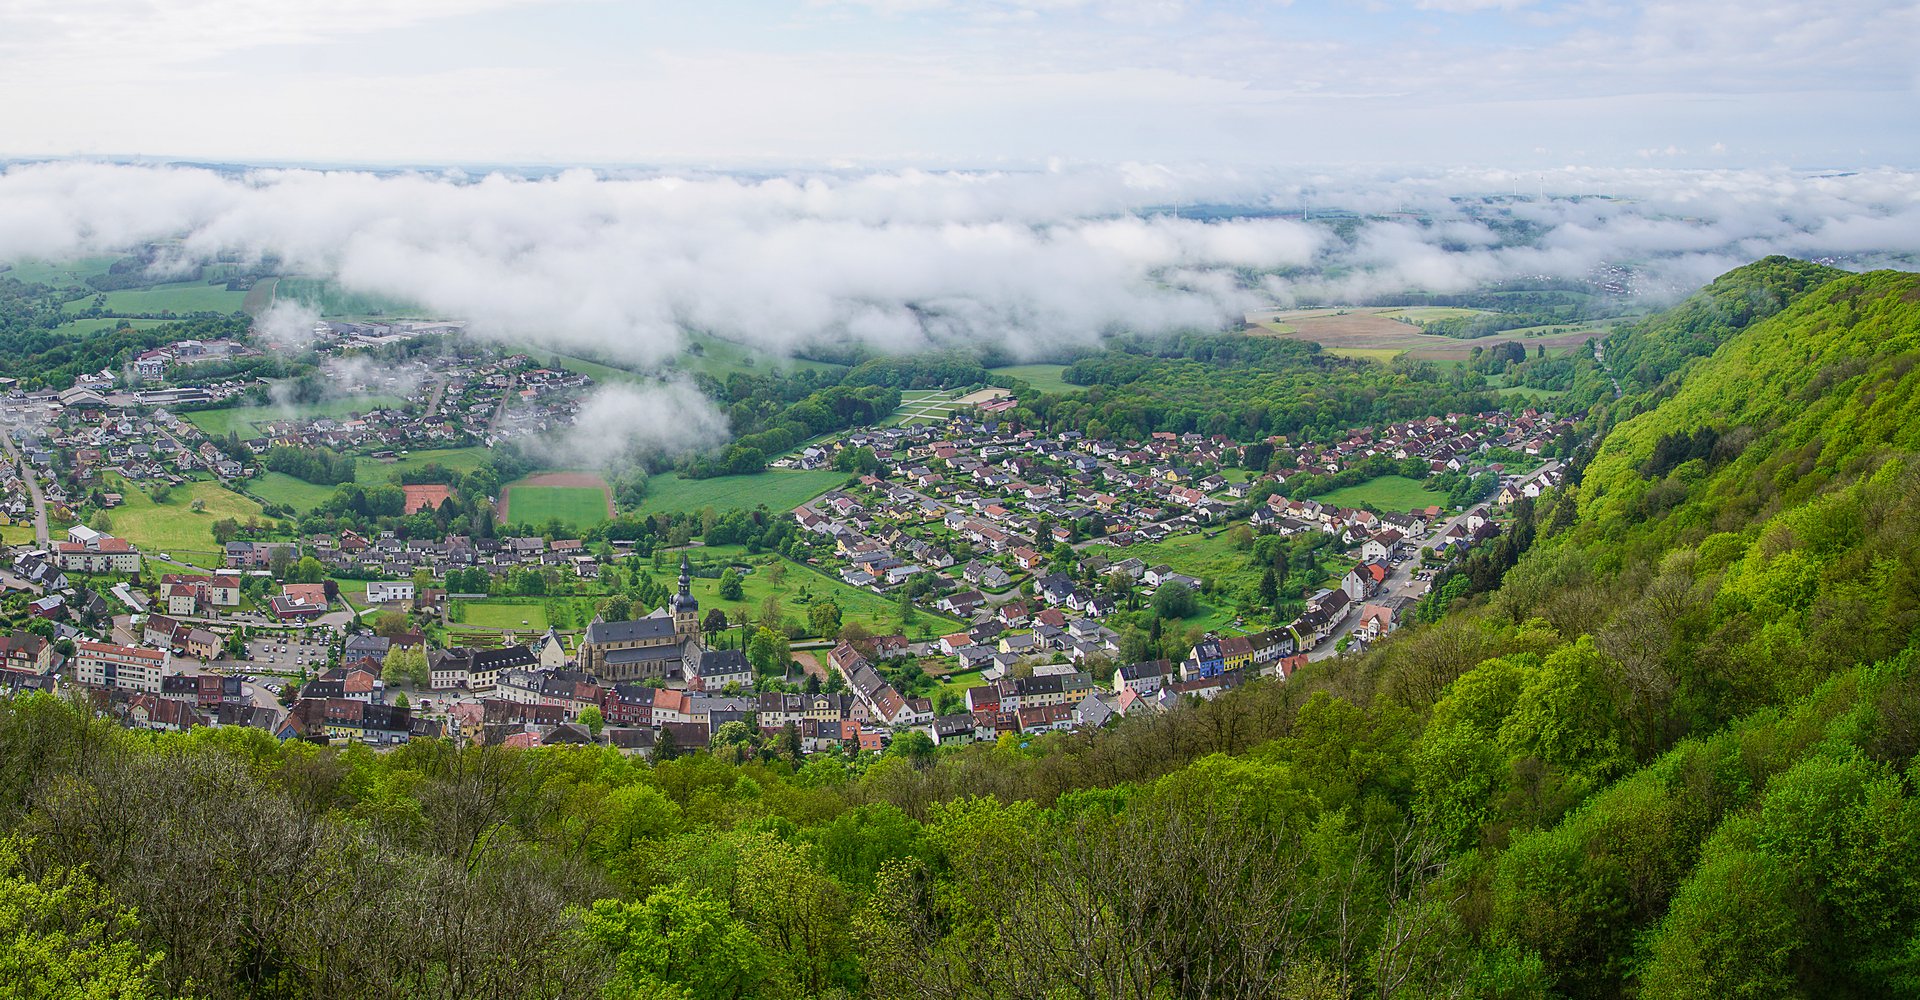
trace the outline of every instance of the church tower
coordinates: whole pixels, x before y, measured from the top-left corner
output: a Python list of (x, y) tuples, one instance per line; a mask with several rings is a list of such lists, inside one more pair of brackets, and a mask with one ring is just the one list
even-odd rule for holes
[(683, 553), (677, 593), (670, 601), (676, 637), (682, 643), (698, 636), (700, 630), (698, 618), (699, 604), (690, 591), (691, 580), (690, 563), (687, 556)]

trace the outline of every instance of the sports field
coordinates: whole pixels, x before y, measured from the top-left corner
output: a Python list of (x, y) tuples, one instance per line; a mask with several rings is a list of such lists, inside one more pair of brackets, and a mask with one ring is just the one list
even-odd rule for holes
[(515, 603), (507, 601), (461, 601), (464, 625), (501, 629), (512, 629), (545, 630), (550, 626), (545, 611), (545, 600), (541, 599), (522, 603)]
[(1444, 502), (1444, 494), (1425, 490), (1419, 481), (1396, 475), (1387, 475), (1356, 485), (1342, 488), (1314, 498), (1322, 504), (1340, 507), (1370, 506), (1384, 512), (1403, 512)]
[(591, 473), (548, 473), (527, 477), (505, 486), (500, 520), (505, 523), (545, 524), (552, 519), (583, 529), (598, 525), (611, 515), (611, 496), (605, 480)]
[(772, 511), (788, 510), (847, 481), (847, 473), (830, 470), (769, 470), (758, 474), (687, 480), (674, 473), (663, 474), (649, 479), (647, 492), (638, 509), (639, 513), (698, 511), (711, 507), (721, 511), (737, 508), (751, 508), (763, 504)]

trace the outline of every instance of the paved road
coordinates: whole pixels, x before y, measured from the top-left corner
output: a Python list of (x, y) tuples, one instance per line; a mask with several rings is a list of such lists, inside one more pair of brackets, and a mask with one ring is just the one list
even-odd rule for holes
[(0, 429), (0, 447), (4, 447), (8, 460), (17, 466), (27, 487), (34, 510), (36, 537), (40, 548), (47, 548), (51, 545), (47, 518), (45, 501), (37, 481), (37, 476), (29, 465), (23, 461), (7, 431)]

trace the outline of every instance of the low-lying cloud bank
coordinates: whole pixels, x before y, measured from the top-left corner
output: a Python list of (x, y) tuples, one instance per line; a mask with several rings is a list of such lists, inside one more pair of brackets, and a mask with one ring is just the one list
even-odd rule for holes
[[(1562, 170), (1545, 174), (1455, 170), (1416, 177), (1329, 173), (1259, 175), (1138, 165), (1031, 173), (884, 173), (751, 178), (717, 175), (607, 175), (578, 170), (542, 179), (296, 170), (221, 171), (57, 161), (13, 166), (0, 175), (0, 259), (63, 257), (170, 240), (179, 261), (225, 253), (278, 258), (286, 270), (332, 277), (351, 290), (409, 299), (438, 314), (468, 319), (475, 334), (653, 364), (679, 354), (691, 329), (785, 353), (819, 342), (851, 340), (898, 351), (939, 343), (982, 343), (1028, 357), (1121, 330), (1156, 332), (1219, 326), (1252, 309), (1300, 297), (1336, 301), (1407, 290), (1453, 292), (1524, 275), (1583, 278), (1604, 262), (1632, 266), (1636, 291), (1664, 297), (1682, 293), (1726, 269), (1770, 252), (1836, 258), (1852, 266), (1899, 265), (1920, 254), (1920, 173), (1888, 169), (1826, 175), (1787, 171)], [(1220, 205), (1241, 206), (1254, 216), (1214, 221)], [(1343, 212), (1370, 217), (1357, 227), (1325, 224)], [(292, 326), (310, 317), (291, 313), (273, 319)]]

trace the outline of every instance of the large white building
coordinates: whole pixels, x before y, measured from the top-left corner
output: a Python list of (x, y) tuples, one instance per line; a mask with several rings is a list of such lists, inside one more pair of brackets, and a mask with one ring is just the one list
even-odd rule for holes
[(166, 651), (86, 641), (76, 643), (75, 662), (76, 679), (82, 684), (103, 687), (113, 687), (140, 693), (161, 694), (164, 678), (175, 671), (171, 670), (170, 654)]

